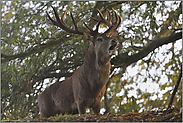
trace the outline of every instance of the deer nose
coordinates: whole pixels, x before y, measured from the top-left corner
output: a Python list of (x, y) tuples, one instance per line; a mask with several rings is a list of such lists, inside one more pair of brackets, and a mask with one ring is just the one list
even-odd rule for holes
[(113, 44), (117, 44), (118, 43), (117, 39), (112, 39), (111, 42)]
[(110, 42), (115, 43), (117, 42), (115, 39), (111, 39), (113, 40)]

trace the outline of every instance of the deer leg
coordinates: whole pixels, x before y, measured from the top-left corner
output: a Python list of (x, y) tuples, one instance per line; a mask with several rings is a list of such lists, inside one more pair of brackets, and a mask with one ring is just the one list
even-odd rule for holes
[(48, 118), (48, 117), (56, 115), (55, 111), (53, 109), (49, 108), (48, 109), (44, 109), (40, 111), (40, 117), (42, 118), (46, 117), (44, 118)]
[(100, 113), (101, 103), (100, 101), (99, 103), (92, 107), (93, 111), (95, 114), (99, 114)]
[(77, 102), (77, 105), (79, 114), (85, 114), (86, 110), (85, 105), (84, 107), (83, 103), (81, 103)]

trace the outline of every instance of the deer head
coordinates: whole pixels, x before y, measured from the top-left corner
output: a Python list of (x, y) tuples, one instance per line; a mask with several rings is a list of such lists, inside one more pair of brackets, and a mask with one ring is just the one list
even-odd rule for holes
[[(79, 30), (77, 25), (71, 12), (70, 13), (73, 23), (75, 27), (75, 30), (69, 28), (64, 21), (64, 17), (67, 11), (67, 9), (64, 13), (60, 19), (58, 15), (57, 9), (52, 6), (56, 19), (56, 21), (52, 19), (48, 13), (47, 11), (48, 20), (47, 17), (45, 19), (47, 23), (57, 26), (66, 31), (70, 33), (82, 35), (88, 40), (92, 43), (90, 43), (91, 50), (92, 48), (95, 53), (98, 61), (103, 63), (107, 63), (109, 60), (111, 56), (115, 54), (115, 50), (113, 49), (117, 46), (117, 42), (118, 43), (116, 38), (117, 34), (116, 30), (119, 26), (121, 22), (121, 19), (119, 15), (117, 15), (117, 12), (113, 9), (115, 15), (115, 19), (116, 21), (112, 23), (112, 18), (111, 13), (107, 8), (107, 19), (105, 19), (103, 15), (100, 11), (101, 10), (97, 9), (98, 13), (99, 11), (100, 19), (98, 19), (91, 17), (94, 20), (98, 23), (95, 30), (91, 29), (83, 20), (84, 25), (86, 26), (89, 31), (83, 31)], [(105, 23), (109, 28), (103, 33), (99, 33), (98, 31), (101, 23)]]

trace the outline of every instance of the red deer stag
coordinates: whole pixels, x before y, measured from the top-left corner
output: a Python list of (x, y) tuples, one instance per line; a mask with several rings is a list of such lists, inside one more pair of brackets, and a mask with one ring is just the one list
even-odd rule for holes
[[(102, 13), (97, 9), (101, 19), (97, 19), (92, 17), (91, 18), (98, 22), (95, 30), (92, 29), (87, 25), (83, 22), (86, 27), (87, 27), (89, 31), (80, 31), (77, 26), (72, 14), (71, 12), (70, 14), (75, 27), (75, 30), (67, 27), (64, 21), (64, 17), (66, 13), (66, 10), (60, 19), (57, 12), (56, 8), (52, 7), (56, 18), (56, 21), (51, 18), (47, 12), (48, 19), (45, 18), (46, 22), (53, 25), (57, 26), (66, 31), (70, 33), (79, 34), (84, 36), (90, 43), (89, 49), (85, 55), (84, 63), (74, 72), (72, 76), (63, 81), (56, 82), (47, 88), (39, 95), (38, 100), (39, 109), (40, 113), (40, 117), (48, 117), (53, 116), (57, 114), (62, 114), (66, 113), (73, 114), (83, 114), (86, 112), (86, 108), (92, 108), (94, 113), (98, 114), (100, 112), (101, 104), (101, 99), (103, 96), (106, 89), (106, 85), (105, 85), (109, 78), (111, 65), (110, 62), (111, 56), (115, 54), (114, 48), (116, 47), (118, 42), (116, 38), (117, 34), (116, 30), (119, 26), (121, 22), (121, 19), (114, 9), (113, 9), (115, 17), (115, 22), (111, 22), (112, 18), (110, 11), (107, 8), (107, 19), (105, 19)], [(98, 31), (100, 23), (105, 23), (109, 28), (103, 33), (99, 33)]]

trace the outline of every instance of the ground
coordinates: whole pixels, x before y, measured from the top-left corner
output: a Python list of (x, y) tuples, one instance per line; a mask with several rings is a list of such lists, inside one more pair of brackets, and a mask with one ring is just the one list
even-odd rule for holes
[[(23, 120), (20, 122), (86, 122), (90, 121), (95, 122), (182, 122), (182, 107), (181, 109), (175, 108), (169, 108), (171, 109), (160, 111), (160, 110), (158, 111), (154, 110), (141, 113), (132, 113), (120, 114), (116, 114), (108, 113), (104, 115), (90, 114), (76, 115), (60, 115), (53, 117), (47, 118), (29, 119)], [(5, 121), (8, 122), (19, 122), (14, 120), (8, 120), (10, 121)]]

